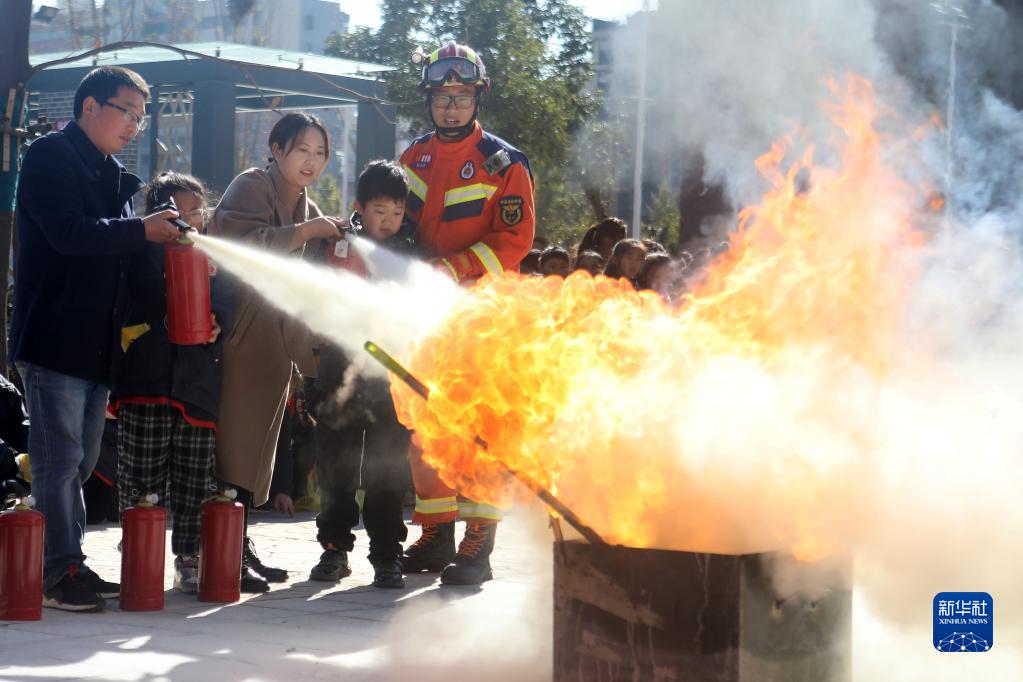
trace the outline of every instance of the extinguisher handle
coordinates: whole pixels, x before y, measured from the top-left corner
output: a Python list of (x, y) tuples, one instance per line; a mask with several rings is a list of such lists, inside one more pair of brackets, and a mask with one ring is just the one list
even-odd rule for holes
[[(189, 232), (195, 229), (179, 217), (177, 218), (167, 220), (177, 227), (182, 234)], [(168, 201), (156, 207), (153, 211), (155, 213), (164, 210), (179, 210), (172, 198), (171, 197)]]
[(233, 502), (237, 497), (238, 493), (236, 489), (232, 488), (226, 488), (217, 495), (215, 499), (220, 502)]

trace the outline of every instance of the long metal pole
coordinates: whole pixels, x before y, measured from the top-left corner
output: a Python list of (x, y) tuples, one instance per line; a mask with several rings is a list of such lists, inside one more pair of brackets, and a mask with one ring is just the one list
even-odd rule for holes
[[(606, 545), (606, 541), (595, 531), (587, 525), (569, 508), (552, 493), (524, 473), (513, 469), (503, 462), (496, 462), (532, 492), (584, 537), (590, 543), (596, 545)], [(373, 342), (365, 342), (364, 347), (373, 358), (407, 384), (414, 392), (425, 400), (429, 399), (429, 389), (397, 361)], [(480, 448), (489, 452), (489, 445), (477, 435), (475, 441)]]
[(635, 239), (641, 238), (641, 216), (643, 199), (642, 194), (646, 117), (647, 61), (647, 51), (649, 19), (649, 0), (644, 0), (641, 16), (642, 25), (639, 40), (639, 64), (638, 83), (636, 139), (635, 162), (633, 176), (633, 198), (631, 228), (631, 236)]

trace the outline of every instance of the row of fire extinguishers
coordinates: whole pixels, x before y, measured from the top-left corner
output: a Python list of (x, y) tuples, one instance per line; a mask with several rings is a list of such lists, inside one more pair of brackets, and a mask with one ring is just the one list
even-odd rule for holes
[[(39, 620), (41, 616), (45, 519), (42, 513), (34, 509), (32, 497), (25, 497), (12, 509), (0, 513), (0, 620)], [(120, 608), (125, 611), (153, 611), (163, 609), (166, 533), (166, 509), (157, 505), (157, 495), (149, 495), (122, 513), (122, 536)], [(235, 501), (236, 491), (227, 490), (203, 503), (201, 515), (198, 600), (225, 604), (240, 599), (240, 580), (244, 509), (241, 503)]]
[[(13, 508), (0, 513), (0, 620), (39, 620), (41, 616), (44, 536), (44, 515), (33, 509), (32, 497), (23, 497)], [(129, 611), (161, 610), (164, 602), (166, 510), (156, 505), (156, 496), (149, 496), (122, 514), (123, 537), (120, 608)], [(206, 344), (211, 336), (210, 265), (204, 253), (195, 248), (187, 233), (194, 230), (179, 218), (172, 221), (182, 233), (180, 239), (165, 244), (164, 259), (167, 299), (167, 325), (169, 340), (176, 345)], [(234, 501), (234, 490), (204, 502), (202, 510), (201, 543), (199, 567), (199, 597), (201, 601), (224, 603), (239, 600), (241, 553), (244, 512), (241, 504)], [(176, 209), (172, 199), (156, 210)]]

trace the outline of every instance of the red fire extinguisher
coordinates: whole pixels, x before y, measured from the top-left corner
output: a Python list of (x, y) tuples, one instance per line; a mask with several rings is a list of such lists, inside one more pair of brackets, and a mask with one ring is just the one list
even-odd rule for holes
[(238, 492), (230, 489), (204, 503), (202, 507), (201, 521), (199, 565), (199, 592), (198, 597), (199, 601), (224, 603), (237, 601), (240, 597), (241, 554), (244, 520), (244, 510), (242, 504), (235, 501)]
[(30, 496), (22, 499), (13, 509), (0, 513), (0, 620), (41, 620), (43, 567), (44, 528), (45, 522), (43, 514), (33, 509), (34, 501)]
[(166, 525), (166, 509), (155, 505), (159, 499), (157, 495), (151, 494), (139, 501), (136, 505), (125, 510), (122, 515), (122, 536), (120, 609), (127, 611), (148, 611), (161, 610), (164, 605), (164, 588)]
[(165, 245), (164, 258), (167, 299), (167, 317), (168, 333), (171, 343), (182, 345), (195, 345), (207, 343), (211, 335), (211, 307), (209, 277), (209, 265), (206, 255), (194, 246), (191, 240), (184, 236)]

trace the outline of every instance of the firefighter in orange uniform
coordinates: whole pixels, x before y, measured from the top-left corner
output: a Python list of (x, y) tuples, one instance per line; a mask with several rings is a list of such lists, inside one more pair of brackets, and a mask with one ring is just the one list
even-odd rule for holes
[[(474, 49), (452, 42), (424, 56), (421, 86), (435, 131), (415, 140), (402, 155), (400, 161), (409, 178), (411, 191), (407, 204), (408, 215), (419, 224), (421, 245), (434, 256), (436, 265), (460, 283), (469, 284), (487, 274), (499, 275), (505, 270), (515, 270), (532, 245), (535, 222), (532, 175), (526, 155), (501, 139), (485, 132), (477, 121), (481, 95), (491, 87), (483, 62)], [(404, 572), (441, 571), (442, 584), (478, 584), (492, 578), (489, 558), (493, 548), (501, 512), (493, 506), (466, 500), (442, 482), (435, 470), (425, 463), (416, 447), (410, 452), (417, 504), (413, 521), (422, 524), (422, 537), (405, 551), (402, 561)], [(454, 526), (456, 517), (466, 522), (465, 535), (455, 551)]]

